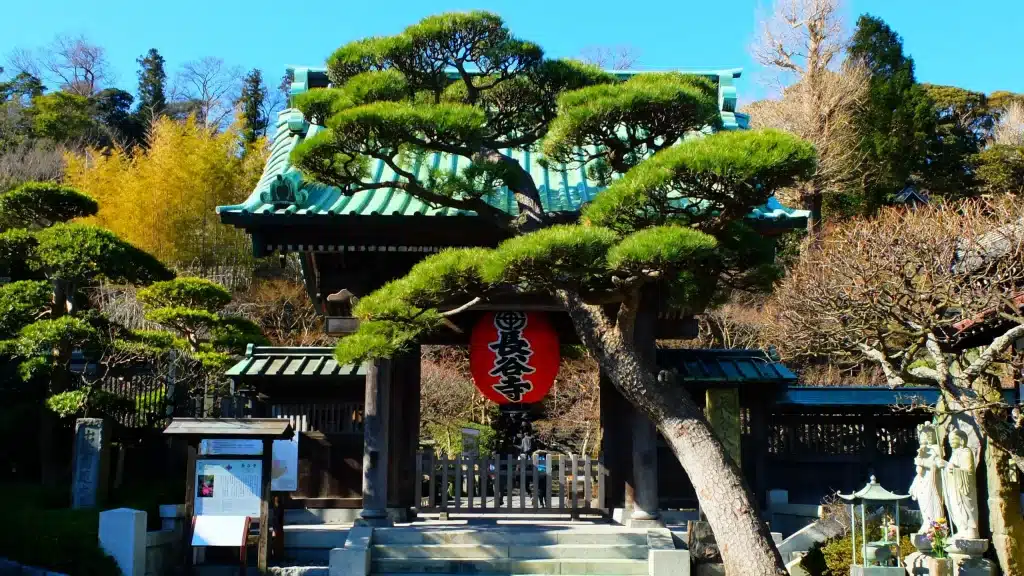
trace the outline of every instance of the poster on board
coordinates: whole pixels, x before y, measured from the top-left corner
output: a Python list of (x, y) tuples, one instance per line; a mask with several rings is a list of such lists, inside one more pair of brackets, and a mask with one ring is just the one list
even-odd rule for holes
[[(298, 490), (298, 450), (299, 434), (295, 433), (289, 440), (274, 440), (272, 446), (272, 464), (271, 473), (272, 483), (271, 490), (287, 492)], [(255, 456), (262, 455), (262, 440), (216, 439), (214, 440), (202, 440), (200, 444), (200, 455), (248, 455)]]
[(274, 441), (272, 447), (271, 491), (291, 492), (298, 490), (298, 450), (299, 434), (295, 433), (291, 439)]
[(260, 495), (262, 464), (259, 460), (201, 460), (196, 461), (195, 494), (195, 515), (224, 516), (259, 516), (261, 500)]

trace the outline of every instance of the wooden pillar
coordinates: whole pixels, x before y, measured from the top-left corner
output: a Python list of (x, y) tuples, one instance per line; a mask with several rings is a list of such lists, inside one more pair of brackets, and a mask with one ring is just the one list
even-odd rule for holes
[(637, 525), (642, 522), (656, 521), (658, 517), (659, 497), (657, 472), (658, 468), (657, 447), (658, 433), (654, 424), (645, 414), (634, 410), (632, 417), (632, 456), (634, 495), (633, 509), (630, 518), (630, 525)]
[(770, 400), (758, 395), (750, 405), (750, 423), (751, 433), (750, 437), (754, 447), (753, 454), (754, 461), (753, 466), (755, 500), (760, 510), (765, 511), (767, 490), (767, 472), (768, 434), (768, 421), (767, 415)]
[(393, 362), (389, 359), (379, 359), (369, 362), (366, 378), (364, 416), (364, 446), (362, 478), (363, 509), (360, 516), (368, 525), (385, 525), (389, 523), (387, 513), (388, 457), (390, 402), (390, 388)]
[(191, 544), (193, 532), (195, 493), (196, 488), (195, 484), (196, 464), (198, 453), (198, 440), (188, 439), (187, 444), (186, 478), (185, 487), (185, 519), (183, 529), (183, 542), (182, 549), (184, 556), (183, 562), (184, 574), (191, 574), (193, 562), (193, 549)]
[(261, 495), (257, 560), (257, 568), (260, 575), (268, 574), (270, 541), (270, 525), (271, 519), (270, 515), (271, 485), (272, 451), (273, 440), (265, 439), (262, 442)]
[(389, 444), (389, 472), (388, 507), (399, 509), (406, 513), (411, 512), (415, 502), (415, 484), (416, 478), (415, 459), (419, 438), (420, 404), (420, 347), (417, 345), (394, 360), (391, 393)]
[[(654, 424), (647, 415), (637, 410), (633, 410), (631, 419), (632, 437), (632, 461), (634, 500), (629, 524), (638, 526), (659, 522), (658, 468), (657, 445), (658, 433)], [(649, 286), (642, 291), (640, 306), (636, 316), (634, 327), (634, 345), (646, 369), (656, 373), (658, 369), (655, 356), (656, 352), (656, 338), (657, 316), (660, 296), (656, 286)]]
[(601, 445), (602, 460), (607, 472), (605, 502), (601, 504), (610, 510), (627, 506), (627, 492), (631, 506), (633, 491), (631, 484), (632, 474), (632, 429), (629, 424), (633, 410), (631, 405), (614, 386), (602, 371), (599, 378), (600, 425), (602, 430)]

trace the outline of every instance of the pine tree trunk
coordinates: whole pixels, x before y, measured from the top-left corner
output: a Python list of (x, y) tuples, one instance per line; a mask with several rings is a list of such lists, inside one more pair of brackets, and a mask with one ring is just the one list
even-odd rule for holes
[[(71, 345), (57, 345), (53, 351), (51, 379), (47, 390), (44, 394), (40, 410), (38, 439), (41, 482), (46, 486), (51, 487), (56, 486), (59, 480), (61, 466), (56, 457), (57, 453), (55, 442), (60, 418), (46, 405), (46, 401), (50, 396), (68, 390), (70, 383), (69, 365), (72, 353)], [(66, 315), (68, 308), (68, 302), (71, 297), (71, 288), (67, 282), (62, 280), (53, 280), (53, 300), (51, 310), (51, 318), (56, 319)]]
[(731, 460), (692, 397), (680, 386), (660, 382), (651, 371), (645, 369), (634, 348), (606, 318), (601, 307), (585, 304), (577, 293), (558, 291), (556, 295), (568, 311), (581, 340), (595, 356), (601, 368), (627, 400), (650, 417), (671, 447), (695, 489), (703, 512), (707, 517), (719, 546), (727, 574), (739, 576), (771, 576), (787, 574), (783, 561), (771, 538), (767, 525), (761, 520), (756, 506), (736, 464)]

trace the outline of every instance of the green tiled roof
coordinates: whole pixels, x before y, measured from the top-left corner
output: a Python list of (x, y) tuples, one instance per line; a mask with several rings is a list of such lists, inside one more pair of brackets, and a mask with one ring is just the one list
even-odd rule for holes
[(265, 377), (314, 378), (323, 377), (366, 376), (365, 366), (339, 365), (333, 355), (334, 349), (330, 347), (262, 347), (249, 344), (245, 357), (226, 371), (225, 375), (233, 379)]
[[(274, 130), (271, 152), (260, 181), (249, 197), (242, 204), (217, 207), (217, 214), (235, 216), (262, 215), (322, 217), (383, 215), (388, 216), (472, 216), (473, 212), (443, 207), (432, 207), (396, 188), (385, 188), (344, 195), (338, 188), (305, 181), (297, 168), (290, 164), (290, 152), (302, 141), (323, 129), (306, 121), (299, 110), (287, 109), (279, 114)], [(543, 206), (548, 211), (576, 211), (603, 188), (587, 177), (583, 169), (568, 169), (564, 165), (543, 167), (538, 153), (510, 149), (503, 151), (517, 160), (533, 177), (539, 189)], [(738, 70), (699, 72), (718, 78), (720, 107), (726, 129), (746, 128), (746, 116), (735, 113), (735, 94), (734, 79), (740, 75)], [(753, 211), (751, 218), (799, 227), (808, 214), (804, 211), (786, 208), (773, 201)], [(432, 168), (446, 168), (454, 172), (470, 163), (466, 158), (434, 153), (408, 167), (415, 174), (424, 174)], [(311, 78), (318, 77), (321, 84), (326, 81), (322, 70), (298, 68), (295, 72), (296, 81), (292, 86), (292, 94), (304, 92), (317, 83)], [(487, 199), (488, 203), (514, 215), (518, 210), (513, 194), (503, 186)], [(396, 181), (396, 174), (379, 159), (371, 168), (374, 183)]]
[(767, 354), (759, 350), (691, 349), (663, 349), (657, 350), (656, 359), (658, 366), (663, 369), (672, 369), (676, 371), (676, 380), (683, 383), (724, 384), (758, 383), (765, 384), (788, 384), (797, 382), (797, 376), (783, 364), (770, 358)]

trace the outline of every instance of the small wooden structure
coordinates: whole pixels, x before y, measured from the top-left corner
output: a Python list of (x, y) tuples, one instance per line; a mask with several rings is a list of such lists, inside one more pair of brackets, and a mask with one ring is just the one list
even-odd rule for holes
[[(188, 458), (186, 470), (186, 486), (185, 501), (187, 522), (184, 532), (185, 568), (187, 574), (192, 564), (192, 520), (194, 516), (196, 491), (195, 478), (199, 441), (204, 440), (228, 439), (233, 440), (258, 440), (262, 442), (261, 465), (259, 534), (257, 554), (257, 568), (262, 575), (267, 572), (269, 559), (272, 444), (274, 440), (291, 439), (293, 432), (290, 420), (269, 418), (251, 419), (175, 418), (163, 432), (167, 435), (184, 438), (188, 443)], [(226, 456), (208, 455), (203, 459), (238, 459), (237, 455)]]

